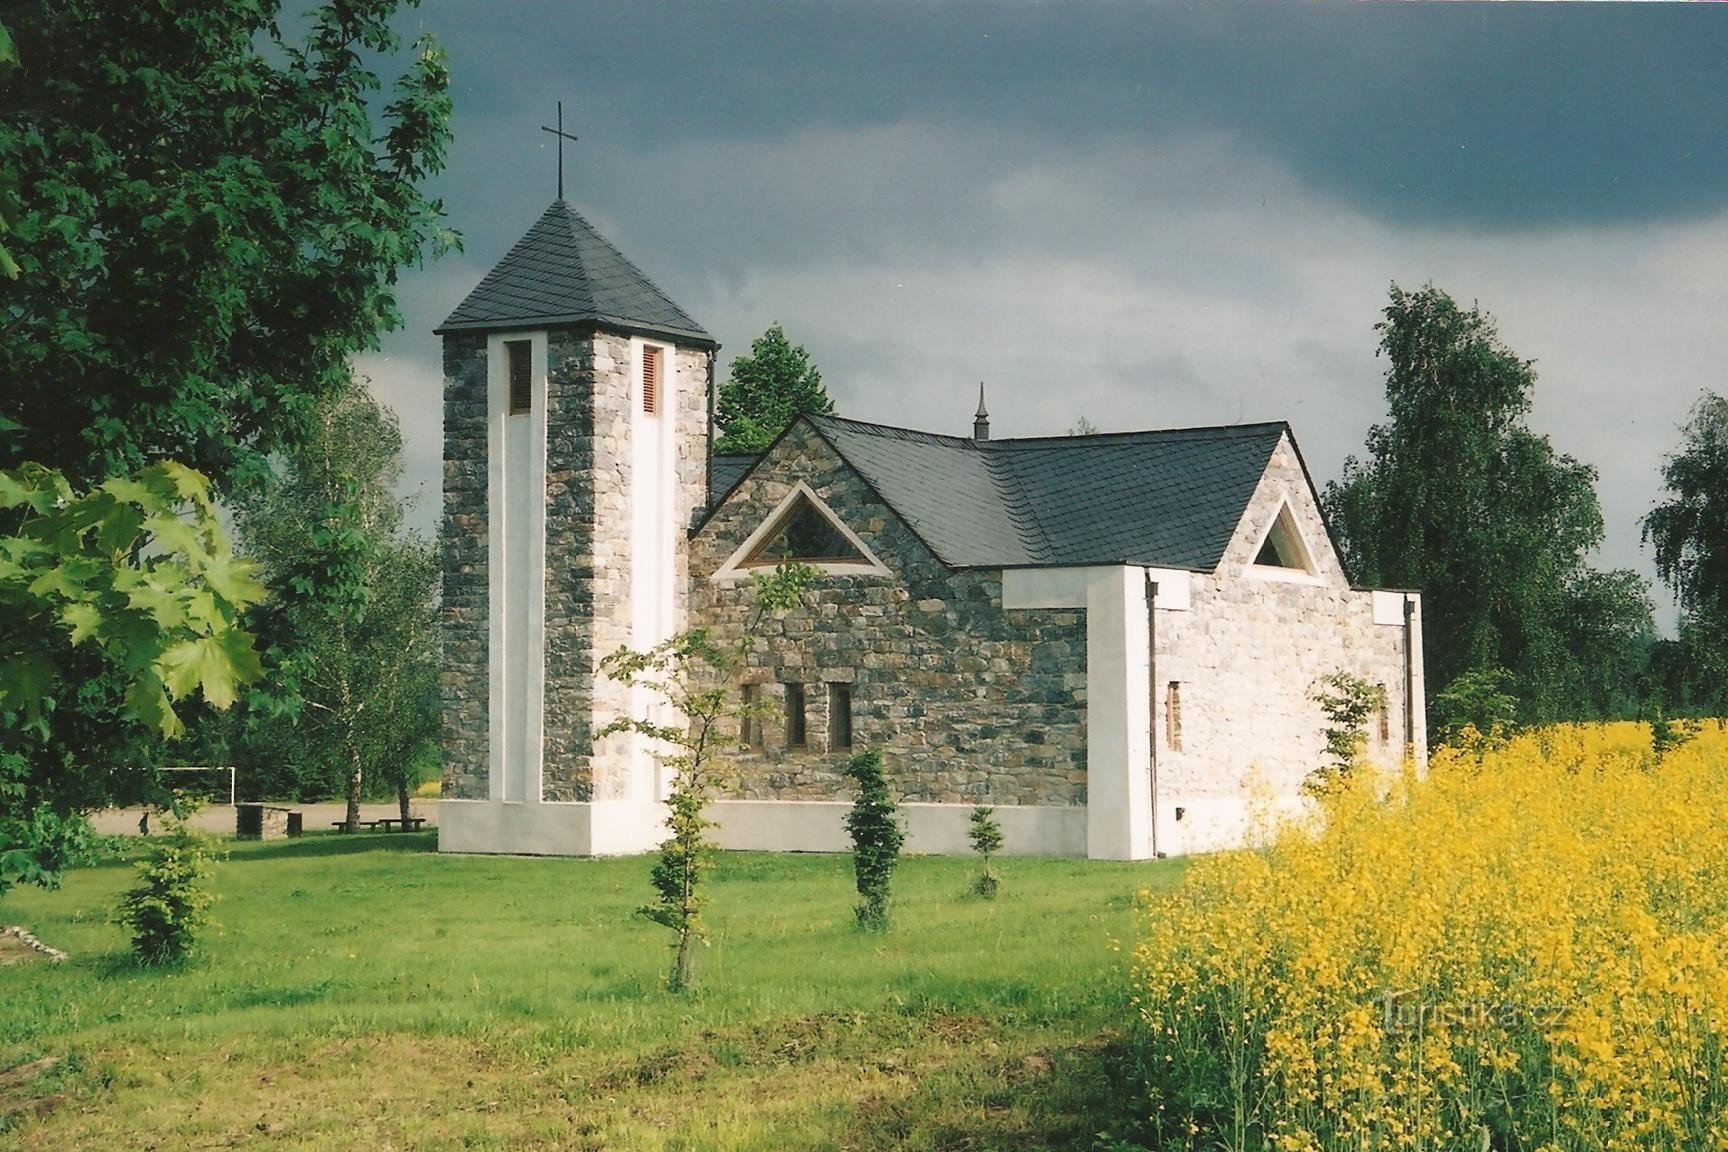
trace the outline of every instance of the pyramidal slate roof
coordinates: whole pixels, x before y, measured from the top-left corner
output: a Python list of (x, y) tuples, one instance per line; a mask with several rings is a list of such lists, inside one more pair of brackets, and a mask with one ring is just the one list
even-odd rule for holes
[(978, 441), (824, 416), (805, 418), (945, 564), (956, 568), (1128, 564), (1206, 571), (1216, 568), (1287, 426), (1284, 422), (1081, 436)]
[(556, 200), (438, 328), (436, 334), (473, 330), (494, 330), (592, 322), (691, 344), (716, 345), (712, 337), (565, 201)]

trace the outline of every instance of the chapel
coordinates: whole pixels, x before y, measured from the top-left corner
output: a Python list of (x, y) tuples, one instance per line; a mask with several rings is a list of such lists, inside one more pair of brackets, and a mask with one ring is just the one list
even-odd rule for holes
[(642, 650), (698, 625), (729, 645), (755, 616), (750, 576), (792, 558), (820, 572), (798, 609), (765, 619), (731, 690), (768, 714), (723, 733), (719, 787), (708, 812), (723, 848), (842, 851), (850, 795), (839, 768), (860, 749), (880, 750), (907, 828), (909, 852), (965, 852), (972, 808), (994, 806), (1008, 853), (1135, 860), (1242, 846), (1303, 805), (1301, 782), (1322, 761), (1325, 718), (1313, 696), (1321, 678), (1341, 670), (1382, 687), (1386, 703), (1369, 725), (1369, 757), (1384, 764), (1425, 757), (1420, 595), (1355, 586), (1344, 569), (1290, 426), (1276, 423), (993, 440), (981, 392), (969, 436), (900, 428), (830, 416), (799, 417), (760, 458), (714, 455), (717, 342), (564, 200), (553, 203), (444, 322), (443, 747), (440, 851), (590, 855), (647, 852), (663, 838), (668, 770), (639, 734), (596, 735), (616, 717), (653, 715), (653, 695), (608, 681), (599, 661), (622, 646)]

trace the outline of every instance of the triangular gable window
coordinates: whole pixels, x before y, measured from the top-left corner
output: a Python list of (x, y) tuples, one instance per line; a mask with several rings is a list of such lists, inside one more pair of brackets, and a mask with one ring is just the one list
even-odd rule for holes
[(1314, 575), (1314, 567), (1307, 548), (1294, 522), (1288, 504), (1282, 507), (1262, 543), (1253, 562), (1256, 567), (1288, 570)]
[(846, 534), (805, 496), (798, 492), (792, 505), (783, 515), (768, 537), (747, 555), (741, 565), (748, 567), (773, 567), (784, 561), (811, 563), (831, 562), (869, 564), (871, 560), (847, 538)]
[(890, 575), (890, 570), (874, 555), (866, 544), (801, 480), (711, 578), (721, 581), (734, 580), (756, 571), (789, 561), (810, 565), (828, 573)]

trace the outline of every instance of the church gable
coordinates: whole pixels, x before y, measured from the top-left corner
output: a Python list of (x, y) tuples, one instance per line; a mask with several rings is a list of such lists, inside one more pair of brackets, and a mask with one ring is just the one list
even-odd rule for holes
[(1301, 583), (1348, 588), (1349, 582), (1336, 552), (1314, 488), (1292, 438), (1286, 433), (1279, 441), (1215, 571), (1220, 576)]
[(800, 479), (743, 543), (727, 559), (713, 576), (718, 580), (740, 578), (787, 563), (805, 564), (832, 575), (891, 575), (888, 569), (875, 555), (869, 547), (804, 481)]
[(692, 577), (726, 586), (789, 557), (812, 565), (831, 577), (888, 578), (908, 582), (939, 578), (948, 568), (914, 528), (881, 498), (871, 483), (806, 420), (800, 419), (718, 500), (692, 532)]

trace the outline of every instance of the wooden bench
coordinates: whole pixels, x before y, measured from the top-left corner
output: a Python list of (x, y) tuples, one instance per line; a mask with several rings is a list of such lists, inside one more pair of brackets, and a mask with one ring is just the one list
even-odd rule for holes
[[(357, 821), (359, 826), (374, 832), (381, 830), (387, 832), (399, 830), (418, 831), (428, 818), (412, 817), (405, 821), (399, 818), (383, 818)], [(345, 831), (348, 823), (344, 820), (332, 821), (332, 827), (340, 831)]]

